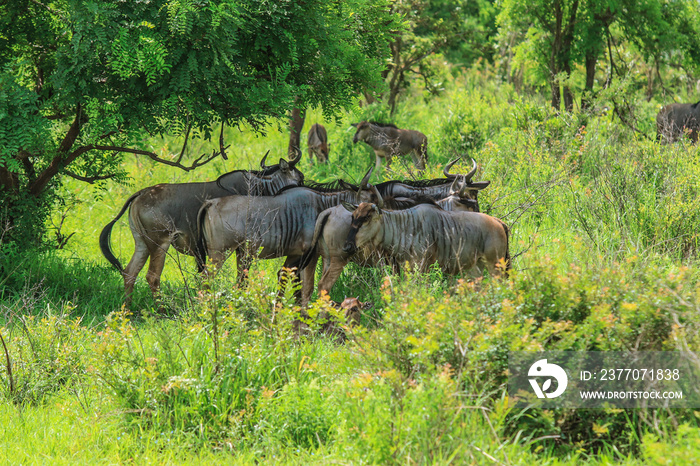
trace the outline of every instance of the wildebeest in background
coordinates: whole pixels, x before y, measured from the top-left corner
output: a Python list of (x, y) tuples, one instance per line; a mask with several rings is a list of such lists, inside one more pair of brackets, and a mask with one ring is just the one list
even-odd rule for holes
[[(198, 215), (199, 235), (199, 258), (210, 257), (216, 270), (226, 261), (228, 251), (235, 251), (238, 271), (238, 280), (243, 281), (254, 257), (265, 259), (287, 256), (284, 267), (288, 268), (297, 267), (302, 254), (310, 247), (317, 216), (323, 211), (344, 201), (360, 202), (368, 200), (375, 201), (380, 199), (377, 190), (368, 183), (372, 169), (366, 173), (357, 191), (348, 190), (325, 192), (319, 192), (307, 187), (290, 187), (271, 197), (230, 196), (209, 200), (203, 203)], [(310, 282), (302, 276), (302, 302), (307, 303), (312, 290), (313, 276)]]
[(373, 148), (376, 156), (376, 163), (375, 170), (378, 170), (381, 164), (381, 158), (386, 158), (388, 167), (390, 165), (391, 157), (395, 155), (404, 155), (410, 152), (415, 165), (419, 169), (425, 169), (425, 165), (427, 161), (427, 137), (423, 133), (413, 130), (400, 129), (392, 124), (386, 124), (363, 121), (356, 124), (351, 125), (357, 129), (353, 139), (353, 144), (361, 141), (366, 143)]
[[(329, 292), (348, 261), (359, 261), (353, 257), (356, 253), (370, 262), (379, 262), (378, 257), (390, 263), (401, 263), (408, 262), (425, 270), (436, 261), (444, 273), (455, 274), (468, 271), (477, 276), (482, 274), (484, 266), (493, 275), (499, 275), (498, 263), (503, 259), (509, 268), (509, 229), (503, 222), (485, 214), (473, 212), (448, 212), (435, 205), (423, 204), (405, 210), (387, 211), (374, 204), (366, 203), (355, 206), (346, 203), (319, 216), (317, 227), (323, 230), (323, 241), (319, 248), (323, 261), (323, 274), (318, 287), (319, 292)], [(309, 260), (306, 255), (302, 260), (302, 267)]]
[(328, 142), (326, 129), (321, 124), (314, 123), (308, 133), (308, 139), (307, 143), (310, 159), (312, 162), (314, 153), (321, 163), (326, 163), (329, 158), (330, 145)]
[(688, 130), (690, 138), (694, 142), (698, 142), (698, 131), (700, 131), (700, 102), (693, 104), (688, 103), (684, 104), (676, 103), (664, 106), (659, 112), (656, 118), (657, 132), (657, 140), (663, 140), (666, 142), (673, 142), (677, 140)]
[[(181, 253), (194, 256), (199, 270), (203, 269), (203, 262), (197, 254), (197, 213), (206, 200), (235, 194), (252, 195), (273, 195), (286, 186), (303, 184), (304, 176), (295, 166), (302, 156), (298, 151), (298, 157), (288, 162), (282, 158), (277, 165), (265, 166), (265, 155), (260, 164), (265, 168), (260, 171), (236, 170), (221, 176), (215, 181), (172, 184), (160, 184), (142, 189), (128, 198), (118, 215), (104, 227), (100, 235), (99, 242), (102, 253), (109, 262), (123, 274), (125, 288), (125, 302), (128, 307), (137, 276), (149, 259), (147, 282), (156, 299), (160, 285), (160, 280), (168, 248), (172, 245)], [(135, 244), (135, 251), (128, 265), (124, 269), (111, 250), (110, 239), (112, 227), (130, 206), (129, 222)]]

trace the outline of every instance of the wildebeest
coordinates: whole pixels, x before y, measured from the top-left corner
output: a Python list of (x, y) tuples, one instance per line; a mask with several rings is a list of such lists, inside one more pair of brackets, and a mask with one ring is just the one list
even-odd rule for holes
[(473, 199), (477, 204), (477, 212), (478, 210), (478, 191), (479, 191), (489, 186), (490, 181), (473, 182), (472, 179), (477, 170), (476, 160), (472, 159), (473, 165), (472, 169), (465, 175), (450, 174), (449, 171), (452, 167), (459, 159), (459, 158), (447, 164), (443, 171), (445, 178), (441, 178), (429, 180), (386, 181), (376, 185), (379, 192), (383, 198), (415, 198), (426, 197), (437, 201), (451, 195), (452, 193), (454, 180), (462, 176), (466, 185), (461, 197)]
[[(160, 280), (168, 248), (172, 245), (181, 253), (194, 256), (199, 270), (203, 269), (203, 262), (197, 254), (197, 213), (206, 200), (230, 195), (235, 193), (245, 195), (273, 195), (286, 186), (295, 186), (303, 184), (304, 176), (295, 166), (300, 159), (300, 152), (298, 157), (288, 162), (281, 158), (278, 165), (266, 166), (264, 156), (261, 165), (265, 168), (260, 171), (236, 170), (220, 176), (216, 181), (172, 184), (160, 184), (142, 189), (128, 198), (121, 210), (114, 219), (105, 226), (100, 235), (99, 242), (102, 253), (109, 262), (123, 274), (125, 288), (125, 302), (128, 307), (137, 276), (149, 259), (147, 282), (157, 300)], [(130, 206), (129, 222), (135, 244), (135, 252), (125, 269), (111, 251), (110, 238), (113, 226)]]
[[(336, 278), (331, 280), (329, 268), (332, 262), (342, 269), (349, 261), (364, 266), (374, 267), (382, 265), (391, 265), (395, 272), (399, 270), (397, 261), (376, 250), (366, 248), (350, 253), (343, 249), (352, 226), (352, 214), (345, 206), (341, 205), (323, 211), (317, 219), (310, 248), (305, 252), (300, 261), (299, 267), (306, 271), (307, 267), (314, 271), (320, 255), (323, 259), (323, 273), (322, 280), (335, 282)], [(438, 206), (444, 210), (449, 211), (478, 212), (478, 203), (473, 199), (465, 194), (466, 184), (463, 176), (459, 175), (454, 181), (449, 196), (438, 201), (425, 197), (409, 198), (397, 198), (384, 200), (380, 197), (377, 207), (383, 210), (385, 206), (391, 209), (406, 209), (421, 204), (429, 204)], [(309, 272), (304, 272), (309, 274), (307, 280), (313, 280), (313, 275)], [(304, 297), (310, 299), (310, 294)]]
[[(296, 267), (304, 251), (310, 247), (318, 214), (328, 208), (345, 201), (375, 201), (379, 198), (376, 188), (368, 184), (372, 169), (370, 169), (362, 180), (358, 191), (349, 191), (319, 192), (307, 187), (292, 187), (281, 190), (277, 195), (269, 197), (229, 196), (205, 201), (198, 214), (199, 236), (199, 254), (201, 258), (210, 257), (216, 270), (225, 262), (227, 251), (236, 251), (238, 280), (243, 281), (254, 256), (265, 259), (287, 256), (284, 266), (288, 268)], [(306, 277), (302, 277), (302, 297), (312, 291), (305, 289)]]
[[(321, 214), (318, 219), (314, 238), (323, 237), (323, 241), (318, 243), (318, 252), (323, 258), (323, 274), (318, 287), (319, 292), (329, 292), (347, 263), (364, 261), (375, 264), (388, 259), (394, 263), (408, 263), (424, 270), (436, 261), (445, 274), (454, 274), (470, 270), (476, 276), (483, 273), (484, 266), (493, 275), (499, 275), (498, 263), (503, 259), (509, 268), (510, 263), (509, 246), (509, 228), (501, 221), (488, 215), (476, 212), (448, 212), (436, 205), (424, 204), (405, 210), (387, 211), (374, 204), (366, 203), (356, 206), (345, 203)], [(315, 263), (313, 256), (306, 255), (302, 260), (302, 266)]]
[(673, 142), (679, 139), (687, 128), (690, 137), (693, 142), (697, 142), (700, 129), (700, 102), (693, 104), (687, 103), (683, 104), (675, 103), (664, 106), (659, 112), (656, 118), (657, 132), (657, 141)]
[(421, 170), (425, 169), (425, 165), (427, 161), (427, 137), (422, 133), (418, 131), (401, 129), (392, 124), (385, 124), (373, 122), (364, 121), (351, 125), (356, 128), (356, 132), (353, 138), (353, 144), (361, 141), (371, 146), (375, 153), (376, 159), (375, 169), (378, 170), (381, 164), (381, 158), (386, 158), (388, 167), (390, 165), (391, 157), (395, 155), (404, 155), (410, 152), (416, 167)]
[(328, 162), (329, 157), (330, 145), (328, 142), (326, 129), (322, 125), (315, 123), (309, 131), (307, 144), (309, 153), (310, 160), (313, 161), (313, 155), (315, 154), (319, 161), (319, 162), (324, 163)]
[(392, 210), (405, 209), (421, 204), (432, 204), (437, 205), (446, 211), (462, 211), (479, 212), (479, 208), (478, 201), (469, 193), (467, 184), (463, 175), (459, 175), (452, 184), (450, 194), (446, 197), (436, 201), (426, 196), (420, 196), (409, 198), (405, 198), (401, 197), (390, 199), (387, 207)]

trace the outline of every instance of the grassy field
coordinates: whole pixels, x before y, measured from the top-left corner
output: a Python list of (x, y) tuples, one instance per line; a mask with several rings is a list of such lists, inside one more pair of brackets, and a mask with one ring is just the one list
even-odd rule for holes
[[(273, 161), (286, 153), (287, 128), (273, 123), (262, 137), (245, 128), (228, 130), (229, 161), (219, 160), (193, 173), (175, 171), (142, 159), (128, 159), (129, 184), (97, 187), (66, 180), (65, 202), (52, 218), (63, 236), (72, 235), (64, 248), (21, 259), (0, 293), (1, 329), (13, 370), (0, 369), (2, 463), (267, 463), (610, 464), (697, 464), (700, 459), (698, 410), (516, 410), (505, 393), (508, 350), (698, 350), (700, 335), (699, 290), (700, 152), (687, 141), (664, 146), (628, 129), (604, 111), (604, 100), (593, 113), (558, 114), (536, 96), (522, 97), (481, 69), (448, 81), (444, 93), (427, 101), (419, 92), (403, 101), (392, 121), (400, 127), (419, 129), (429, 137), (429, 167), (425, 176), (440, 176), (444, 163), (461, 154), (460, 170), (469, 170), (471, 156), (480, 164), (475, 179), (492, 181), (480, 195), (481, 210), (510, 224), (513, 272), (508, 279), (473, 282), (407, 270), (395, 277), (389, 271), (348, 267), (331, 294), (335, 301), (351, 295), (375, 304), (343, 344), (330, 336), (296, 337), (292, 324), (299, 312), (289, 296), (277, 297), (276, 274), (282, 260), (256, 262), (248, 289), (236, 289), (232, 260), (204, 291), (191, 259), (171, 249), (163, 279), (164, 300), (172, 316), (159, 318), (142, 274), (136, 288), (134, 307), (143, 316), (135, 320), (121, 309), (123, 280), (101, 255), (97, 241), (100, 229), (118, 213), (129, 194), (148, 185), (213, 179), (231, 169), (255, 167), (268, 149)], [(375, 159), (368, 146), (352, 144), (352, 123), (363, 119), (390, 120), (385, 108), (371, 106), (358, 108), (328, 122), (317, 109), (309, 112), (304, 132), (316, 121), (326, 125), (332, 147), (328, 166), (313, 165), (305, 156), (299, 166), (308, 179), (357, 181)], [(116, 226), (111, 240), (116, 255), (126, 264), (134, 248), (126, 216)], [(653, 119), (661, 103), (639, 99), (636, 109), (640, 129), (653, 139)], [(372, 181), (414, 176), (409, 160), (373, 176)], [(177, 137), (142, 142), (165, 155), (179, 152)], [(333, 311), (323, 298), (311, 305), (311, 316)], [(193, 156), (209, 148), (201, 141), (189, 147)]]

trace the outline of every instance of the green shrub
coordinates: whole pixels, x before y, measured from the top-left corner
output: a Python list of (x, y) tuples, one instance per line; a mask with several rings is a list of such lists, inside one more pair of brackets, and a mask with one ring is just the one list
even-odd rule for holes
[[(52, 314), (42, 318), (31, 316), (15, 316), (19, 321), (10, 330), (6, 327), (0, 329), (7, 353), (3, 355), (3, 370), (0, 379), (3, 395), (17, 405), (37, 405), (45, 402), (49, 396), (68, 386), (72, 390), (78, 390), (86, 374), (86, 365), (87, 349), (91, 337), (89, 330), (81, 324), (81, 318), (73, 319), (68, 317), (70, 310), (66, 306), (59, 315)], [(9, 357), (9, 366), (5, 359)]]

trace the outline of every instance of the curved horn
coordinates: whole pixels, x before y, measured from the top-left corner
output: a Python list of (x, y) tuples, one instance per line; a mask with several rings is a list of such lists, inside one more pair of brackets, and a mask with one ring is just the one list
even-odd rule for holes
[(360, 190), (369, 188), (368, 187), (368, 183), (372, 173), (374, 167), (372, 166), (367, 172), (361, 181), (360, 186)]
[(301, 160), (302, 156), (302, 152), (299, 147), (294, 147), (293, 150), (296, 155), (296, 157), (295, 158), (290, 160), (289, 162), (291, 168), (295, 168), (293, 167)]
[(377, 199), (376, 204), (379, 209), (383, 209), (384, 207), (384, 203), (383, 199), (376, 186), (372, 185), (371, 190), (375, 195)]
[(260, 165), (263, 170), (268, 169), (266, 168), (270, 168), (269, 167), (265, 165), (265, 161), (270, 151), (268, 150), (261, 160)]
[(457, 175), (450, 174), (449, 171), (455, 163), (461, 159), (461, 156), (460, 156), (447, 164), (444, 169), (443, 172), (444, 176), (449, 179), (450, 178), (455, 178), (456, 176)]
[(474, 158), (472, 158), (473, 166), (472, 170), (468, 173), (465, 176), (465, 183), (468, 184), (470, 183), (472, 178), (476, 172), (477, 168), (477, 164)]

